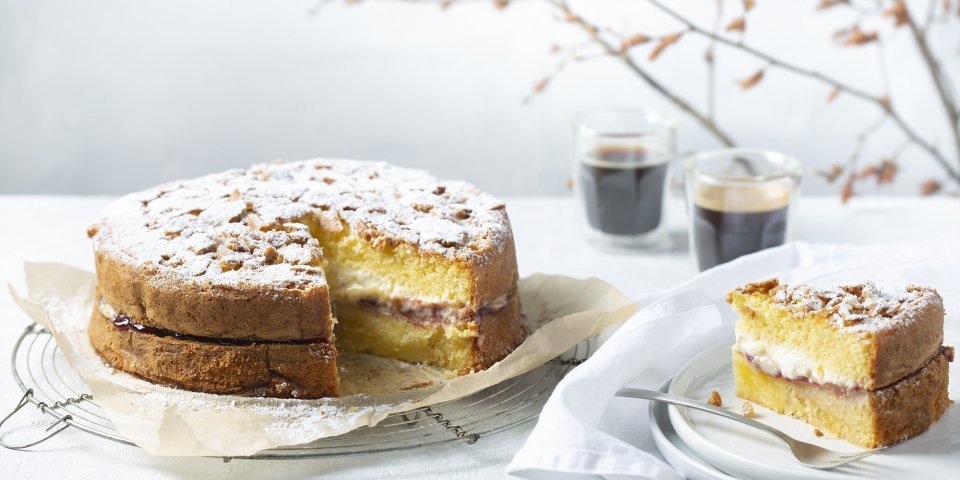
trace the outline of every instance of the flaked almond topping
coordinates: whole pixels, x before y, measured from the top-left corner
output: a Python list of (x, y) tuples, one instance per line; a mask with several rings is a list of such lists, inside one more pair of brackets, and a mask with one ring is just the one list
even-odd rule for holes
[(262, 253), (265, 263), (270, 264), (277, 263), (278, 260), (280, 260), (280, 256), (276, 249), (272, 245), (268, 245), (264, 247)]
[(711, 394), (707, 402), (709, 404), (718, 407), (722, 407), (722, 399), (719, 393), (715, 389)]
[(846, 327), (857, 325), (862, 323), (866, 320), (865, 316), (861, 315), (854, 316), (848, 316), (843, 319), (843, 325)]
[[(889, 288), (881, 288), (870, 282), (822, 287), (812, 287), (805, 285), (781, 286), (771, 300), (799, 316), (811, 314), (827, 318), (834, 322), (839, 327), (859, 330), (883, 328), (893, 322), (909, 321), (913, 317), (905, 312), (942, 304), (942, 300), (934, 289), (910, 286), (903, 289)], [(756, 291), (755, 283), (734, 291), (742, 293), (745, 289)]]
[(224, 272), (236, 270), (242, 267), (243, 263), (241, 260), (234, 258), (222, 258), (219, 262), (220, 267)]
[(749, 418), (753, 418), (757, 415), (754, 408), (752, 402), (747, 401), (742, 404), (741, 411), (742, 415)]
[(411, 204), (411, 206), (414, 210), (424, 213), (428, 213), (433, 209), (433, 205), (429, 204), (417, 203)]
[(742, 294), (751, 294), (758, 293), (765, 294), (779, 286), (779, 280), (775, 277), (770, 279), (758, 282), (749, 283), (738, 289)]

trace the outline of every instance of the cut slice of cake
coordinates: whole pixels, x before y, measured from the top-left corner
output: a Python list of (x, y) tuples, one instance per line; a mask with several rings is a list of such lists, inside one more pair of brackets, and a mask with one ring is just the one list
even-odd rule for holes
[(790, 415), (853, 443), (868, 448), (894, 444), (920, 434), (938, 420), (950, 404), (948, 396), (948, 364), (953, 358), (953, 348), (942, 346), (944, 314), (942, 299), (935, 289), (913, 286), (902, 289), (882, 289), (869, 282), (823, 288), (781, 285), (777, 279), (745, 285), (729, 293), (727, 300), (741, 316), (736, 324), (736, 343), (733, 348), (733, 362), (737, 395), (783, 414)]

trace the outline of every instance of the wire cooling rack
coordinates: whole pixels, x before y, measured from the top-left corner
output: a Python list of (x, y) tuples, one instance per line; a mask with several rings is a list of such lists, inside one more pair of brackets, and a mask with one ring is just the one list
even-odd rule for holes
[[(591, 340), (579, 344), (568, 352), (525, 374), (505, 381), (463, 398), (391, 415), (374, 427), (364, 427), (339, 436), (322, 439), (309, 444), (271, 449), (246, 457), (223, 457), (225, 462), (234, 458), (255, 459), (287, 459), (351, 455), (408, 449), (454, 442), (473, 444), (488, 436), (535, 419), (560, 379), (572, 368), (587, 358), (594, 346)], [(0, 422), (0, 426), (25, 406), (32, 404), (54, 420), (43, 437), (29, 444), (11, 445), (0, 440), (0, 445), (8, 448), (21, 449), (37, 445), (69, 428), (75, 429), (123, 444), (135, 445), (115, 429), (80, 378), (69, 366), (50, 333), (36, 323), (24, 330), (14, 346), (11, 363), (13, 377), (24, 393), (18, 405)]]

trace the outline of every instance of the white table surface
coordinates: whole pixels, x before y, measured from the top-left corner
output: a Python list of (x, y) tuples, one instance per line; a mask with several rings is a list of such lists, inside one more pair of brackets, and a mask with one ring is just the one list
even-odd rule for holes
[[(463, 479), (504, 477), (504, 468), (532, 428), (531, 423), (480, 440), (476, 445), (454, 445), (423, 450), (328, 459), (288, 461), (234, 461), (226, 464), (218, 459), (153, 457), (133, 447), (124, 446), (70, 429), (27, 452), (0, 449), (0, 479), (64, 478), (133, 479), (186, 478), (296, 478), (309, 477), (340, 478), (450, 478)], [(579, 228), (580, 212), (571, 198), (509, 198), (507, 204), (515, 234), (521, 276), (539, 272), (602, 278), (631, 296), (668, 287), (695, 274), (682, 234), (685, 216), (677, 201), (671, 217), (675, 238), (682, 239), (671, 250), (657, 254), (613, 254), (596, 251), (583, 241)], [(801, 198), (795, 218), (794, 240), (824, 243), (882, 244), (906, 243), (960, 230), (960, 201), (954, 198), (856, 198), (844, 208), (834, 196)], [(0, 270), (3, 280), (22, 290), (21, 265), (24, 260), (60, 261), (92, 270), (91, 248), (84, 231), (110, 197), (0, 196), (0, 216), (4, 226), (0, 241)], [(27, 321), (8, 296), (0, 293), (0, 417), (12, 409), (22, 395), (9, 373), (9, 353)], [(649, 433), (633, 427), (637, 416), (646, 415), (646, 403), (616, 398), (604, 416), (605, 429), (624, 440), (637, 445), (652, 445)], [(49, 423), (32, 407), (19, 412), (13, 424), (18, 439)]]

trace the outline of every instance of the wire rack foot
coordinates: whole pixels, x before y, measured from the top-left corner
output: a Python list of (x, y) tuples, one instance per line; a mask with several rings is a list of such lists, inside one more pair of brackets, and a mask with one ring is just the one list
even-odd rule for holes
[[(70, 415), (66, 415), (60, 418), (43, 430), (48, 434), (34, 441), (24, 444), (12, 444), (4, 440), (5, 435), (2, 429), (4, 424), (18, 412), (26, 406), (30, 404), (33, 394), (33, 389), (28, 389), (23, 396), (15, 408), (5, 417), (0, 422), (0, 446), (13, 450), (23, 450), (40, 444), (58, 434), (70, 426), (68, 422), (73, 419)], [(37, 405), (42, 412), (46, 408), (59, 408), (56, 404), (52, 407), (48, 407), (42, 402)]]

